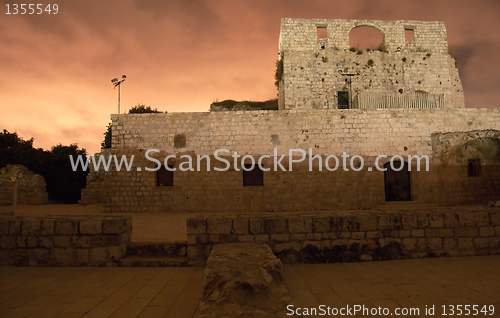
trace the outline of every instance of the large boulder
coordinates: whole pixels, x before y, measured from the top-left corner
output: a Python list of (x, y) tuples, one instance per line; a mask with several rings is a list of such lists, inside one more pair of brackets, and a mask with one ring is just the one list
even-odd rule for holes
[(247, 317), (245, 318), (262, 317), (277, 318), (286, 316), (286, 306), (292, 302), (282, 278), (280, 260), (276, 258), (267, 244), (245, 243), (231, 243), (213, 246), (211, 253), (206, 263), (203, 295), (195, 317), (202, 318)]
[(46, 182), (42, 176), (34, 173), (24, 166), (16, 164), (12, 164), (0, 169), (0, 192), (2, 195), (1, 201), (8, 204), (12, 203), (13, 180), (17, 183), (17, 204), (46, 204), (48, 201), (48, 196), (46, 190)]

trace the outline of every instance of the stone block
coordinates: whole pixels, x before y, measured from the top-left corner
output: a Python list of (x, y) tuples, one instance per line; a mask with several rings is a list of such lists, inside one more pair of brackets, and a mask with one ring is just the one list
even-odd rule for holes
[(419, 213), (417, 216), (418, 229), (419, 228), (425, 228), (429, 227), (428, 213)]
[(26, 239), (26, 247), (31, 248), (39, 247), (38, 246), (38, 237), (34, 236), (28, 236)]
[(79, 225), (79, 230), (80, 234), (98, 234), (102, 233), (102, 220), (98, 219), (90, 219), (88, 220), (80, 220)]
[(49, 236), (40, 236), (38, 239), (38, 245), (43, 248), (50, 248), (54, 246), (53, 238)]
[(286, 251), (300, 251), (302, 247), (302, 243), (294, 242), (279, 242), (281, 243), (277, 243), (274, 245), (273, 252), (278, 253), (280, 253)]
[(403, 238), (407, 238), (411, 237), (411, 231), (410, 229), (406, 229), (404, 230), (399, 230), (398, 233), (398, 237)]
[(207, 228), (207, 224), (206, 219), (200, 218), (189, 218), (191, 219), (187, 219), (187, 233), (190, 234), (206, 234)]
[(489, 213), (487, 212), (477, 212), (475, 213), (476, 225), (480, 227), (484, 227), (489, 225)]
[(91, 246), (94, 247), (103, 247), (107, 244), (105, 244), (105, 239), (104, 235), (94, 235), (90, 237), (91, 239)]
[(441, 250), (442, 248), (442, 238), (428, 238), (427, 241), (427, 247), (431, 250), (435, 251), (437, 250)]
[(407, 229), (417, 228), (418, 226), (418, 218), (416, 214), (414, 213), (403, 213), (401, 216), (401, 224), (403, 229)]
[(444, 225), (444, 215), (440, 213), (431, 213), (430, 215), (429, 213), (428, 219), (429, 227), (434, 228), (442, 228)]
[(434, 238), (439, 236), (439, 229), (435, 228), (429, 228), (425, 229), (425, 236), (429, 238)]
[(500, 211), (490, 211), (489, 214), (491, 225), (498, 226), (500, 226)]
[(494, 227), (480, 227), (479, 230), (479, 236), (484, 237), (490, 237), (495, 235), (495, 231)]
[(496, 236), (500, 236), (500, 226), (495, 226), (495, 234)]
[(453, 237), (454, 233), (452, 228), (443, 228), (439, 229), (439, 236), (443, 238), (448, 237)]
[(50, 255), (51, 251), (49, 249), (41, 248), (36, 248), (32, 249), (29, 249), (26, 251), (28, 260), (28, 264), (29, 266), (33, 266), (50, 265), (50, 260), (51, 262)]
[(260, 243), (264, 243), (269, 241), (269, 235), (267, 234), (259, 234), (255, 235), (255, 242)]
[(487, 249), (489, 246), (489, 238), (485, 237), (480, 237), (482, 238), (474, 238), (474, 247), (477, 249)]
[(207, 221), (207, 234), (231, 234), (232, 232), (232, 219), (226, 218), (208, 218)]
[(12, 235), (20, 235), (21, 233), (21, 219), (19, 218), (13, 218), (15, 219), (10, 219), (9, 226), (9, 234)]
[(255, 234), (260, 234), (264, 233), (264, 224), (263, 219), (259, 218), (251, 218), (249, 221), (249, 227), (250, 233)]
[(475, 214), (474, 212), (458, 212), (459, 220), (458, 219), (459, 226), (466, 227), (471, 227), (476, 225)]
[(281, 242), (285, 242), (290, 241), (290, 234), (271, 234), (270, 236), (270, 240), (272, 241)]
[(26, 236), (17, 236), (16, 239), (16, 247), (19, 248), (25, 248), (26, 246)]
[(382, 232), (380, 231), (370, 231), (372, 232), (367, 232), (366, 234), (366, 238), (368, 239), (381, 238), (382, 236)]
[(473, 239), (471, 238), (459, 238), (458, 241), (458, 248), (463, 249), (472, 249), (473, 247)]
[(454, 229), (454, 236), (459, 237), (477, 237), (479, 233), (479, 231), (477, 227), (460, 227)]
[(3, 249), (15, 249), (16, 247), (16, 238), (13, 236), (1, 236), (0, 239), (0, 248)]
[(311, 233), (312, 231), (312, 218), (310, 217), (305, 216), (302, 216), (298, 217), (289, 217), (288, 220), (288, 228), (290, 233)]
[(313, 232), (317, 232), (321, 233), (322, 232), (326, 232), (330, 231), (330, 226), (331, 218), (328, 216), (321, 216), (317, 217), (312, 217), (312, 226)]
[[(290, 240), (295, 241), (305, 241), (307, 237), (307, 234), (303, 233), (294, 233), (290, 234)], [(327, 235), (331, 233), (323, 233), (322, 236), (322, 238), (324, 238), (326, 234), (327, 236), (329, 237), (330, 235)]]
[(54, 236), (53, 239), (55, 248), (56, 247), (62, 247), (66, 248), (70, 246), (70, 236), (66, 235), (61, 235), (57, 236)]
[(377, 221), (377, 216), (374, 214), (370, 214), (369, 213), (365, 214), (355, 215), (352, 219), (352, 223), (350, 224), (357, 224), (356, 231), (364, 232), (371, 231), (376, 231), (378, 226)]
[(79, 235), (81, 236), (72, 236), (70, 241), (73, 246), (80, 248), (89, 248), (91, 245), (91, 236)]
[(457, 242), (458, 240), (454, 238), (444, 238), (443, 241), (443, 249), (446, 251), (453, 249), (455, 249), (457, 246)]
[(89, 260), (90, 264), (99, 265), (103, 264), (104, 263), (108, 260), (107, 258), (107, 254), (106, 247), (94, 247), (96, 248), (91, 248), (89, 251)]
[(255, 238), (253, 235), (238, 235), (238, 242), (253, 242)]
[(0, 236), (7, 235), (9, 234), (9, 218), (0, 217)]
[(30, 235), (32, 236), (36, 236), (40, 235), (40, 231), (41, 219), (37, 218), (33, 218), (23, 217), (21, 223), (21, 234), (26, 236)]
[(235, 217), (237, 218), (233, 219), (233, 233), (236, 234), (248, 234), (249, 232), (249, 219), (245, 217)]
[(352, 239), (364, 239), (366, 237), (366, 233), (364, 232), (353, 232), (351, 236)]
[(54, 235), (55, 233), (55, 220), (53, 219), (45, 219), (45, 218), (41, 220), (40, 233), (42, 235)]
[(268, 234), (287, 233), (287, 221), (285, 217), (275, 217), (269, 218), (265, 217), (263, 221), (264, 232)]
[(85, 265), (89, 263), (89, 249), (83, 248), (84, 249), (80, 248), (76, 249), (76, 261), (78, 264)]
[(108, 252), (109, 258), (111, 258), (113, 260), (118, 260), (122, 258), (124, 254), (123, 255), (122, 250), (120, 246), (112, 246), (108, 247)]
[(459, 226), (459, 214), (457, 213), (445, 213), (444, 216), (444, 225), (445, 227), (454, 228)]
[(73, 263), (73, 249), (71, 248), (55, 248), (51, 249), (51, 259), (58, 265), (69, 265)]
[(124, 223), (125, 220), (121, 218), (108, 218), (103, 220), (102, 221), (102, 233), (107, 234), (118, 234), (122, 233), (126, 230), (125, 221)]
[(415, 238), (403, 238), (402, 243), (403, 241), (403, 246), (404, 250), (412, 251), (415, 250), (415, 249), (417, 245), (417, 239)]
[(188, 234), (187, 237), (187, 244), (189, 245), (193, 245), (197, 243), (196, 241), (197, 235), (192, 234)]
[(55, 222), (55, 234), (58, 235), (74, 235), (78, 234), (78, 223), (76, 220), (68, 219), (57, 219)]
[(383, 214), (377, 216), (378, 220), (378, 230), (388, 230), (399, 229), (401, 228), (401, 224), (399, 216), (394, 214)]

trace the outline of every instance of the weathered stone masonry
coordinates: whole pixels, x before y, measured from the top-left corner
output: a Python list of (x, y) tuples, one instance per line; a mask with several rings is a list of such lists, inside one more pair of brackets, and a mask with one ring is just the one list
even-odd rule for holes
[(131, 239), (132, 221), (131, 217), (123, 216), (55, 216), (41, 217), (1, 216), (0, 221), (0, 266), (20, 265), (39, 266), (71, 266), (106, 265), (114, 263), (126, 254), (127, 246)]
[[(340, 156), (344, 151), (352, 156), (358, 154), (365, 158), (365, 166), (373, 166), (375, 155), (392, 155), (430, 155), (430, 172), (412, 170), (410, 175), (412, 199), (417, 201), (443, 203), (479, 202), (498, 199), (500, 171), (495, 153), (500, 135), (500, 109), (469, 109), (464, 108), (443, 110), (422, 109), (378, 110), (253, 111), (216, 113), (184, 113), (113, 115), (113, 154), (134, 156), (134, 167), (131, 172), (115, 171), (104, 174), (88, 185), (83, 194), (84, 203), (99, 199), (112, 211), (292, 211), (325, 210), (339, 208), (369, 208), (384, 202), (384, 173), (376, 171), (346, 172), (339, 168), (336, 172), (308, 170), (306, 165), (295, 165), (293, 172), (264, 172), (264, 187), (243, 187), (242, 172), (231, 169), (226, 172), (209, 171), (174, 172), (174, 187), (157, 187), (155, 172), (137, 171), (135, 167), (155, 167), (154, 163), (145, 159), (145, 150), (153, 147), (162, 151), (157, 157), (161, 160), (169, 154), (175, 154), (179, 160), (169, 162), (179, 167), (181, 154), (200, 155), (211, 155), (218, 149), (225, 148), (232, 152), (257, 156), (273, 153), (275, 147), (279, 155), (287, 155), (290, 149), (313, 149), (314, 154)], [(467, 176), (467, 158), (482, 157), (483, 175), (472, 178)], [(174, 141), (179, 134), (184, 136), (185, 144), (177, 149)], [(266, 162), (267, 167), (272, 167), (272, 162)]]
[[(283, 63), (283, 76), (280, 85), (280, 109), (315, 109), (338, 108), (338, 91), (349, 92), (349, 87), (345, 77), (339, 74), (339, 70), (346, 72), (359, 72), (352, 82), (353, 98), (364, 95), (372, 95), (383, 100), (384, 96), (405, 96), (411, 100), (414, 93), (422, 94), (443, 95), (445, 108), (464, 107), (463, 89), (454, 60), (448, 53), (446, 30), (444, 22), (354, 20), (299, 19), (282, 19), (279, 47), (280, 57)], [(384, 35), (383, 50), (359, 51), (349, 51), (349, 34), (352, 29), (361, 26), (373, 27)], [(327, 38), (317, 38), (317, 27), (326, 28)], [(405, 29), (414, 31), (414, 41), (405, 40)], [(390, 105), (386, 103), (383, 108), (406, 107), (402, 104)], [(415, 105), (411, 107), (426, 107), (426, 105)], [(370, 107), (370, 105), (358, 105), (357, 107)]]
[(309, 214), (305, 213), (294, 215), (267, 214), (222, 216), (212, 215), (188, 219), (188, 257), (191, 264), (203, 263), (209, 255), (213, 245), (232, 242), (248, 242), (267, 243), (275, 254), (284, 262), (302, 262), (315, 263), (397, 259), (439, 256), (463, 256), (496, 254), (500, 253), (500, 210), (496, 208), (487, 208), (472, 210), (466, 208), (440, 209), (442, 210), (401, 212), (357, 211), (338, 213), (330, 212)]

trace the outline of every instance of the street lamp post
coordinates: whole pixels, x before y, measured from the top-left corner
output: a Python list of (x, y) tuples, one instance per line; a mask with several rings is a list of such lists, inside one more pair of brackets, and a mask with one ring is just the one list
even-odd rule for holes
[(114, 86), (114, 88), (118, 87), (118, 114), (120, 114), (120, 87), (122, 83), (126, 80), (126, 75), (122, 75), (122, 79), (120, 80), (117, 78), (112, 79), (111, 81)]
[(360, 71), (358, 71), (355, 73), (351, 73), (345, 72), (344, 74), (343, 70), (338, 70), (339, 74), (343, 76), (348, 76), (349, 78), (349, 82), (348, 80), (349, 85), (350, 95), (350, 101), (349, 108), (352, 109), (352, 77), (355, 76), (360, 75)]

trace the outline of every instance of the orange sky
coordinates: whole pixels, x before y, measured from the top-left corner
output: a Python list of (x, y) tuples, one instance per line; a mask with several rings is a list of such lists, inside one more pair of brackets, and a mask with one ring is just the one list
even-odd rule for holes
[(449, 45), (456, 48), (460, 73), (464, 87), (467, 107), (500, 107), (500, 0), (419, 0), (415, 1), (393, 0), (171, 0), (57, 0), (60, 12), (56, 15), (6, 15), (6, 4), (20, 1), (2, 2), (0, 21), (0, 128), (17, 133), (25, 139), (35, 138), (34, 146), (49, 149), (52, 145), (76, 143), (90, 153), (98, 152), (111, 113), (117, 113), (117, 90), (113, 89), (110, 79), (126, 74), (128, 78), (122, 87), (122, 112), (140, 102), (168, 112), (191, 111), (207, 111), (211, 102), (217, 99), (263, 100), (277, 97), (273, 78), (278, 49), (278, 38), (281, 18), (384, 19), (438, 20), (446, 22)]

